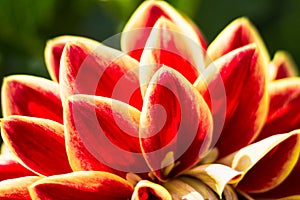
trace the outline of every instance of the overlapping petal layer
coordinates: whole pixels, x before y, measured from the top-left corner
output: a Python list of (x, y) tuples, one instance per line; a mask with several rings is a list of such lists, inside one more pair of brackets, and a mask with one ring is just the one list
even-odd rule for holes
[(5, 118), (1, 122), (1, 127), (2, 137), (5, 143), (13, 154), (15, 154), (20, 162), (29, 169), (38, 174), (47, 176), (56, 174), (67, 173), (72, 171), (69, 165), (65, 147), (63, 127), (60, 123), (45, 119), (21, 116), (10, 116)]
[(156, 22), (153, 27), (151, 31), (140, 60), (140, 78), (142, 93), (144, 95), (150, 80), (153, 75), (163, 64), (176, 70), (179, 72), (192, 83), (195, 81), (199, 74), (201, 67), (204, 68), (204, 63), (202, 55), (202, 50), (200, 46), (185, 35), (183, 33), (176, 25), (169, 20), (164, 17), (160, 17)]
[(103, 200), (125, 200), (130, 198), (133, 191), (133, 187), (125, 180), (115, 175), (106, 172), (90, 171), (86, 171), (82, 172), (75, 172), (67, 174), (61, 175), (52, 176), (39, 180), (29, 187), (30, 193), (33, 200), (43, 199), (52, 200), (62, 199), (67, 200), (83, 200), (81, 199), (90, 200), (100, 199)]
[(11, 75), (13, 76), (6, 77), (2, 86), (1, 95), (3, 115), (5, 116), (14, 115), (20, 115), (43, 118), (50, 119), (61, 123), (63, 122), (62, 111), (62, 105), (59, 94), (59, 85), (56, 83), (43, 78), (26, 75)]
[(193, 41), (198, 45), (206, 49), (206, 45), (203, 37), (200, 30), (193, 24), (192, 24), (181, 15), (173, 8), (163, 1), (144, 1), (141, 5), (135, 12), (129, 20), (126, 25), (122, 32), (121, 42), (121, 46), (122, 50), (138, 60), (139, 60), (149, 36), (152, 29), (151, 29), (160, 17), (163, 17), (171, 21), (183, 32), (185, 36), (189, 38)]
[(126, 172), (147, 172), (148, 168), (142, 156), (139, 142), (138, 133), (139, 121), (140, 113), (137, 109), (119, 101), (103, 97), (99, 97), (84, 95), (75, 95), (70, 98), (65, 113), (65, 121), (66, 125), (65, 130), (68, 156), (73, 170), (99, 170), (113, 172), (122, 176), (126, 176), (122, 170)]
[(99, 44), (99, 43), (91, 39), (86, 38), (77, 36), (71, 36), (67, 35), (65, 36), (60, 36), (55, 38), (48, 41), (45, 48), (44, 54), (46, 66), (52, 80), (59, 82), (59, 81), (60, 61), (63, 50), (67, 42), (74, 41), (79, 41), (84, 43)]
[(160, 185), (146, 180), (141, 180), (135, 187), (134, 192), (131, 198), (131, 200), (142, 200), (147, 199), (166, 200), (172, 200), (172, 198), (170, 194), (164, 187)]
[(270, 72), (271, 70), (270, 76), (271, 80), (276, 80), (289, 77), (293, 77), (298, 75), (298, 72), (297, 67), (292, 58), (290, 54), (284, 51), (279, 51), (277, 52), (276, 52), (272, 61), (270, 64)]
[(136, 60), (121, 52), (101, 44), (95, 44), (75, 42), (69, 42), (66, 46), (62, 55), (61, 64), (60, 80), (61, 92), (61, 97), (63, 102), (70, 96), (74, 94), (86, 94), (109, 97), (128, 103), (141, 110), (142, 102), (141, 94), (140, 92), (138, 74), (139, 74), (138, 63)]
[(207, 150), (211, 142), (212, 126), (211, 114), (205, 102), (201, 96), (196, 90), (183, 76), (173, 69), (166, 67), (161, 67), (152, 78), (147, 89), (141, 114), (140, 125), (140, 140), (142, 148), (144, 152), (145, 158), (154, 173), (160, 180), (164, 180), (169, 177), (173, 177), (184, 170), (189, 168), (199, 160)]

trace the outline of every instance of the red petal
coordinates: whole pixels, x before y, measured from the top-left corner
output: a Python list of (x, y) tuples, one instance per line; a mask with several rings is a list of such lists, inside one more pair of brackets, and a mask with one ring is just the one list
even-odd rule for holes
[(209, 46), (207, 50), (207, 55), (209, 60), (213, 61), (231, 51), (238, 48), (252, 43), (256, 44), (262, 56), (263, 61), (268, 64), (270, 60), (268, 52), (264, 43), (258, 32), (248, 19), (244, 18), (239, 18), (230, 23), (216, 38)]
[[(273, 136), (274, 140), (276, 138), (284, 137), (284, 139), (277, 144), (273, 146), (267, 152), (256, 164), (251, 158), (251, 157), (244, 156), (243, 159), (242, 163), (251, 162), (255, 163), (255, 165), (247, 172), (245, 176), (242, 180), (238, 185), (239, 189), (245, 192), (256, 193), (266, 192), (280, 184), (290, 173), (293, 169), (298, 159), (300, 152), (300, 130), (286, 134), (277, 135)], [(260, 147), (260, 149), (256, 147), (259, 151), (263, 151)], [(264, 140), (266, 141), (271, 139), (271, 137)], [(263, 145), (268, 147), (268, 144)]]
[(28, 177), (23, 177), (19, 178), (11, 179), (3, 181), (0, 182), (0, 199), (5, 200), (31, 200), (31, 199), (28, 188), (29, 186), (41, 178), (42, 177), (34, 176), (26, 176)]
[(289, 77), (297, 76), (298, 72), (297, 71), (297, 67), (291, 56), (291, 55), (286, 52), (282, 51), (278, 51), (275, 55), (271, 64), (271, 68), (273, 72), (270, 76), (271, 76), (272, 80), (275, 79), (275, 80)]
[(210, 112), (206, 104), (201, 96), (195, 89), (181, 74), (170, 68), (163, 67), (156, 72), (151, 81), (147, 90), (141, 115), (140, 126), (140, 139), (145, 158), (157, 177), (161, 180), (165, 180), (169, 177), (173, 177), (184, 170), (190, 167), (198, 161), (207, 150), (211, 140), (212, 121)]
[(61, 36), (50, 40), (47, 43), (44, 54), (46, 65), (49, 73), (51, 77), (54, 81), (59, 82), (59, 81), (60, 59), (64, 48), (67, 42), (72, 41), (80, 41), (86, 43), (98, 43), (95, 41), (87, 38), (75, 36)]
[(35, 175), (35, 174), (24, 167), (15, 160), (14, 159), (7, 156), (0, 155), (0, 181), (8, 179), (16, 178), (26, 176), (31, 176)]
[(4, 116), (15, 115), (20, 115), (36, 117), (50, 119), (58, 122), (63, 123), (62, 110), (62, 105), (59, 94), (59, 85), (56, 83), (43, 78), (25, 75), (14, 75), (5, 78), (2, 88), (2, 107)]
[[(223, 129), (219, 128), (214, 128), (214, 139), (213, 144), (218, 140), (216, 146), (219, 150), (219, 157), (222, 157), (235, 151), (247, 145), (257, 137), (257, 135), (261, 129), (266, 118), (268, 106), (267, 102), (265, 66), (261, 61), (256, 46), (252, 44), (237, 49), (221, 57), (208, 66), (206, 71), (203, 72), (204, 81), (201, 81), (202, 77), (199, 78), (194, 84), (197, 89), (201, 92), (207, 102), (216, 104), (215, 105), (211, 105), (213, 114), (215, 127), (224, 122), (224, 110), (226, 107), (226, 114), (225, 123)], [(203, 82), (207, 83), (207, 87), (203, 88)], [(225, 87), (225, 91), (221, 89)]]
[(197, 27), (193, 24), (192, 24), (181, 15), (173, 8), (167, 3), (163, 1), (144, 1), (141, 5), (135, 12), (130, 19), (122, 32), (121, 45), (122, 51), (129, 53), (133, 57), (139, 60), (151, 30), (153, 30), (149, 27), (153, 27), (156, 22), (160, 17), (164, 17), (168, 19), (174, 23), (183, 33), (186, 36), (203, 48), (206, 49), (206, 46), (201, 46), (205, 44), (203, 37)]
[(63, 53), (61, 63), (61, 71), (60, 75), (61, 85), (61, 95), (63, 100), (74, 94), (86, 94), (109, 97), (122, 101), (141, 109), (142, 104), (142, 100), (140, 92), (138, 74), (139, 67), (137, 61), (125, 54), (117, 50), (101, 45), (84, 44), (79, 42), (72, 42), (67, 44)]
[(163, 186), (146, 180), (142, 180), (136, 186), (135, 185), (134, 192), (131, 199), (134, 200), (144, 200), (148, 199), (163, 200), (172, 200), (172, 198), (169, 192)]
[(179, 72), (192, 83), (194, 82), (199, 75), (200, 67), (204, 66), (201, 47), (194, 42), (182, 33), (178, 27), (166, 18), (162, 17), (157, 20), (152, 30), (145, 46), (145, 49), (142, 54), (140, 62), (140, 73), (142, 93), (144, 95), (148, 84), (150, 80), (153, 75), (163, 64), (176, 70)]
[(64, 134), (62, 125), (50, 120), (21, 116), (10, 116), (5, 118), (1, 121), (2, 135), (4, 141), (11, 152), (17, 156), (22, 164), (31, 170), (37, 173), (45, 176), (69, 172), (71, 171), (66, 153), (64, 141)]
[(65, 117), (66, 121), (66, 138), (67, 150), (71, 165), (74, 171), (83, 170), (98, 170), (112, 172), (124, 176), (124, 172), (150, 172), (146, 164), (142, 155), (138, 136), (138, 129), (140, 112), (127, 104), (111, 99), (103, 97), (98, 97), (86, 95), (75, 95), (69, 99), (68, 105), (66, 109)]
[(85, 171), (83, 172), (75, 172), (67, 174), (62, 175), (58, 175), (45, 178), (38, 181), (29, 187), (30, 192), (32, 199), (40, 199), (55, 200), (59, 199), (70, 200), (93, 200), (97, 199), (106, 200), (125, 200), (130, 199), (131, 195), (133, 191), (133, 187), (125, 180), (115, 175), (108, 173), (104, 172), (90, 171)]
[(288, 132), (300, 128), (300, 106), (299, 108), (300, 101), (300, 78), (287, 78), (283, 79), (274, 81), (269, 84), (268, 91), (270, 98), (270, 103), (268, 117), (266, 122), (257, 140), (260, 140), (269, 136), (281, 133)]

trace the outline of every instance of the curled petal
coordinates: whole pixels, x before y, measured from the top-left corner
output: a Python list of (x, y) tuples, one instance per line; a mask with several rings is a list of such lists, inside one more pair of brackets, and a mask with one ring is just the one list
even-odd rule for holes
[(98, 199), (105, 200), (125, 200), (130, 198), (133, 191), (133, 187), (125, 180), (115, 175), (106, 172), (90, 171), (84, 171), (80, 172), (75, 172), (67, 174), (52, 176), (44, 178), (36, 182), (29, 187), (30, 194), (33, 200), (42, 199), (55, 200), (59, 199), (70, 200), (83, 200), (81, 199), (90, 200)]
[(293, 169), (297, 162), (300, 151), (300, 130), (295, 131), (290, 133), (274, 135), (256, 143), (252, 144), (221, 160), (220, 162), (231, 166), (232, 168), (245, 174), (241, 181), (239, 182), (237, 187), (244, 192), (255, 193), (259, 193), (267, 191), (277, 186), (286, 179)]
[(57, 174), (70, 172), (71, 170), (66, 153), (64, 138), (63, 126), (56, 122), (50, 120), (23, 116), (9, 116), (1, 120), (1, 130), (3, 139), (10, 151), (18, 157), (18, 161), (29, 169), (38, 174), (47, 176)]
[(73, 170), (98, 170), (112, 172), (124, 176), (124, 172), (150, 172), (144, 160), (142, 155), (138, 137), (139, 119), (140, 113), (137, 109), (119, 101), (108, 98), (85, 95), (74, 95), (69, 99), (65, 114), (66, 132), (66, 138), (67, 150), (71, 165)]
[(76, 42), (69, 42), (66, 46), (63, 52), (61, 60), (61, 71), (60, 75), (61, 95), (63, 102), (70, 96), (74, 94), (86, 94), (109, 97), (125, 102), (141, 110), (142, 103), (142, 99), (139, 86), (138, 69), (138, 62), (129, 56), (119, 51), (103, 45), (99, 45)]
[(149, 84), (144, 100), (143, 108), (141, 113), (140, 126), (140, 140), (145, 158), (157, 178), (164, 180), (169, 177), (173, 177), (179, 173), (190, 167), (201, 159), (206, 152), (211, 141), (212, 125), (211, 113), (202, 97), (196, 90), (183, 76), (173, 69), (166, 67), (161, 67), (154, 75)]
[(257, 140), (258, 141), (269, 136), (277, 134), (291, 131), (300, 128), (300, 106), (299, 108), (300, 100), (300, 78), (287, 78), (283, 79), (274, 81), (269, 84), (268, 90), (270, 101), (269, 110), (267, 120)]
[(139, 60), (146, 43), (151, 31), (151, 29), (159, 18), (163, 17), (171, 21), (188, 37), (198, 45), (205, 48), (204, 40), (202, 35), (199, 29), (193, 24), (192, 24), (181, 15), (177, 11), (164, 1), (144, 1), (140, 6), (135, 12), (130, 19), (122, 32), (121, 43), (121, 47), (122, 51), (128, 53), (133, 57)]
[(284, 51), (280, 51), (276, 52), (272, 61), (270, 64), (270, 71), (269, 75), (271, 80), (276, 80), (289, 77), (293, 77), (298, 75), (298, 72), (297, 67), (293, 59), (290, 54)]
[(238, 18), (229, 24), (216, 38), (209, 46), (207, 50), (207, 57), (212, 61), (207, 61), (209, 62), (213, 61), (231, 51), (240, 47), (253, 43), (257, 45), (258, 49), (262, 55), (263, 62), (265, 62), (265, 65), (269, 63), (270, 59), (267, 49), (263, 41), (255, 27), (251, 23), (247, 18)]
[(59, 82), (59, 81), (60, 59), (64, 48), (67, 42), (74, 41), (80, 41), (84, 43), (100, 44), (95, 41), (94, 40), (82, 37), (65, 35), (67, 36), (60, 36), (52, 39), (47, 42), (44, 53), (45, 60), (46, 66), (50, 75), (50, 76), (54, 81)]
[(135, 187), (134, 192), (132, 196), (131, 200), (141, 200), (153, 198), (159, 200), (172, 200), (172, 198), (169, 192), (162, 186), (152, 182), (145, 180), (143, 180), (139, 182), (138, 183)]
[(0, 158), (0, 181), (8, 179), (16, 178), (26, 176), (31, 176), (35, 175), (35, 174), (24, 167), (20, 164), (14, 159), (10, 157), (3, 155), (1, 155)]
[(50, 119), (61, 123), (63, 122), (62, 111), (62, 105), (59, 94), (59, 85), (56, 83), (43, 78), (36, 77), (27, 75), (13, 75), (5, 78), (3, 83), (1, 96), (3, 113), (4, 116), (15, 115), (20, 115), (43, 118)]
[(153, 75), (163, 64), (176, 70), (179, 72), (192, 83), (194, 82), (199, 75), (200, 67), (204, 66), (201, 47), (185, 35), (183, 33), (176, 25), (169, 20), (164, 17), (160, 17), (156, 22), (150, 34), (141, 57), (140, 62), (140, 69), (141, 87), (143, 95), (145, 94), (145, 91), (150, 80)]
[(214, 136), (212, 145), (216, 144), (219, 151), (219, 157), (225, 156), (251, 143), (257, 136), (262, 127), (267, 116), (268, 104), (268, 96), (266, 90), (267, 84), (265, 76), (266, 70), (255, 44), (250, 44), (232, 51), (216, 60), (207, 67), (202, 76), (197, 79), (194, 85), (203, 96), (206, 101), (211, 107), (214, 120), (214, 127), (218, 127), (221, 122), (224, 122), (224, 127), (214, 129)]
[(232, 184), (236, 182), (238, 182), (241, 177), (242, 173), (235, 170), (227, 166), (218, 164), (209, 164), (207, 165), (201, 165), (190, 170), (185, 173), (185, 174), (196, 178), (207, 184), (210, 188), (216, 192), (219, 196), (221, 198), (226, 185), (228, 184)]
[(7, 200), (31, 200), (31, 199), (28, 188), (29, 186), (40, 179), (41, 179), (41, 177), (35, 176), (25, 176), (27, 177), (16, 178), (3, 181), (0, 182), (0, 199)]

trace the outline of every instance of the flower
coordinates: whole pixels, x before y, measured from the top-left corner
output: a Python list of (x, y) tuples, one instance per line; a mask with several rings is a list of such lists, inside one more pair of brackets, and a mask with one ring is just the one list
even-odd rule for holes
[(272, 61), (259, 34), (246, 18), (237, 19), (227, 26), (211, 44), (207, 46), (200, 30), (189, 20), (163, 1), (145, 1), (132, 16), (122, 32), (121, 44), (122, 52), (89, 39), (72, 36), (62, 36), (48, 42), (45, 52), (45, 59), (52, 81), (28, 75), (15, 75), (5, 78), (2, 88), (2, 104), (4, 117), (1, 121), (2, 137), (10, 153), (4, 153), (0, 159), (0, 198), (45, 199), (178, 199), (299, 198), (298, 180), (300, 175), (299, 165), (300, 141), (300, 119), (299, 115), (300, 85), (293, 62), (286, 52), (278, 52)]

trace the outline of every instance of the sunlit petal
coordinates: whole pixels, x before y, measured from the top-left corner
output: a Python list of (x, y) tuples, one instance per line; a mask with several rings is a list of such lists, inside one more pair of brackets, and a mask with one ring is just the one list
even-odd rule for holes
[(59, 86), (57, 83), (48, 80), (43, 78), (33, 76), (25, 75), (13, 75), (5, 78), (2, 87), (1, 95), (3, 115), (5, 116), (14, 115), (20, 115), (43, 118), (50, 119), (61, 123), (63, 122), (62, 111), (62, 104), (60, 99)]
[(11, 152), (18, 157), (18, 161), (31, 170), (37, 173), (37, 174), (46, 175), (44, 176), (70, 172), (71, 170), (66, 153), (64, 139), (63, 125), (53, 121), (45, 119), (21, 116), (9, 116), (1, 120), (1, 127), (2, 137), (5, 143)]
[(62, 199), (67, 200), (93, 200), (97, 199), (106, 200), (125, 200), (129, 199), (133, 191), (133, 187), (125, 180), (115, 175), (106, 172), (90, 171), (85, 171), (81, 172), (75, 172), (67, 174), (61, 175), (52, 176), (39, 180), (29, 187), (30, 193), (33, 200), (43, 199), (52, 200)]

